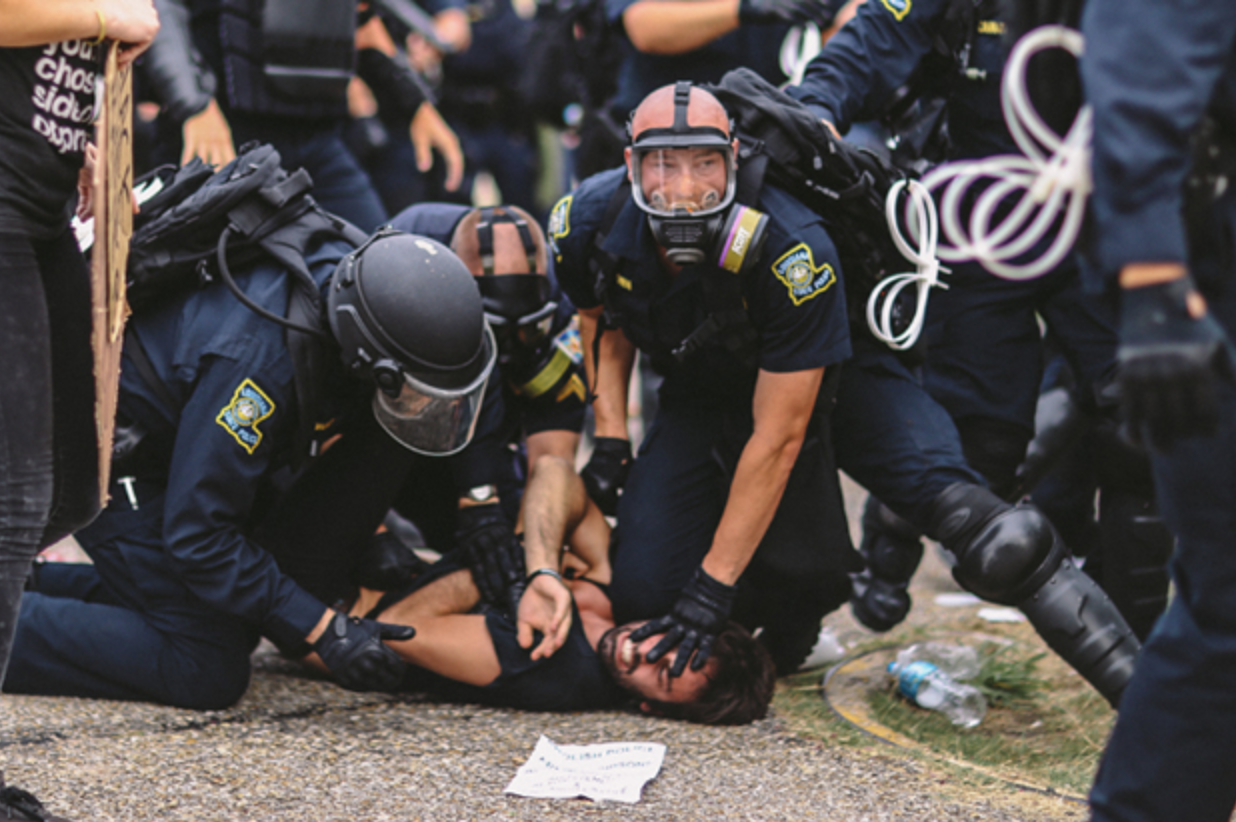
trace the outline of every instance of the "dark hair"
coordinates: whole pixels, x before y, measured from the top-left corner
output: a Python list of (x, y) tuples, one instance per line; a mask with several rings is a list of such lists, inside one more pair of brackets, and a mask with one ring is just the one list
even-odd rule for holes
[(713, 642), (711, 659), (705, 669), (709, 682), (698, 699), (683, 704), (646, 700), (652, 712), (665, 717), (712, 725), (742, 725), (763, 718), (772, 699), (776, 676), (773, 661), (764, 647), (736, 622), (729, 622)]

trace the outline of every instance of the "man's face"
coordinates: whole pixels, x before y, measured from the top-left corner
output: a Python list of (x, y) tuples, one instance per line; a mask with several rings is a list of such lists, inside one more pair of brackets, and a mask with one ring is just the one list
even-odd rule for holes
[(725, 154), (716, 148), (677, 148), (653, 150), (641, 156), (640, 178), (645, 201), (656, 210), (666, 214), (677, 211), (695, 213), (716, 207), (725, 196), (728, 180)]
[(645, 655), (662, 639), (662, 635), (654, 635), (636, 644), (629, 639), (630, 633), (647, 621), (639, 621), (613, 627), (603, 635), (598, 645), (598, 652), (608, 672), (622, 688), (642, 699), (668, 703), (686, 703), (698, 698), (708, 683), (707, 672), (709, 665), (698, 671), (691, 670), (690, 665), (679, 677), (670, 677), (669, 670), (677, 656), (678, 650), (674, 649), (654, 663), (647, 662)]

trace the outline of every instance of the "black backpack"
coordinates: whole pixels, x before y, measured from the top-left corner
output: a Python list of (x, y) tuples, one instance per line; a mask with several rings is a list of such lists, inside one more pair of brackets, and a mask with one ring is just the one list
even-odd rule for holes
[(740, 68), (726, 73), (718, 84), (706, 88), (718, 98), (732, 116), (739, 145), (738, 199), (751, 203), (764, 183), (770, 182), (794, 196), (823, 219), (838, 250), (851, 305), (864, 304), (875, 285), (886, 276), (905, 270), (909, 263), (894, 245), (885, 217), (885, 198), (891, 186), (909, 176), (868, 149), (860, 148), (836, 138), (814, 113), (748, 68)]
[[(206, 287), (220, 279), (245, 307), (288, 329), (287, 341), (293, 360), (303, 444), (307, 446), (328, 340), (319, 288), (308, 269), (304, 256), (321, 241), (339, 239), (360, 247), (368, 235), (346, 221), (321, 209), (309, 194), (313, 182), (304, 168), (288, 174), (277, 151), (267, 144), (242, 145), (235, 160), (217, 171), (196, 158), (179, 169), (168, 167), (151, 172), (145, 179), (159, 177), (164, 187), (143, 205), (135, 219), (127, 266), (127, 296), (135, 316), (193, 289)], [(236, 283), (230, 271), (270, 261), (278, 263), (293, 280), (285, 317), (255, 304)], [(158, 378), (138, 337), (128, 332), (125, 345), (142, 378), (172, 408), (179, 406)]]
[(286, 325), (290, 322), (255, 305), (235, 284), (230, 271), (273, 259), (290, 272), (315, 304), (321, 300), (303, 259), (308, 247), (326, 238), (340, 238), (358, 246), (367, 236), (359, 229), (318, 207), (310, 194), (312, 179), (303, 168), (290, 174), (282, 168), (279, 153), (268, 144), (244, 145), (235, 160), (217, 171), (196, 158), (179, 169), (163, 168), (151, 173), (164, 181), (162, 190), (144, 204), (135, 217), (127, 268), (128, 301), (135, 314), (193, 287), (202, 287), (220, 276), (241, 302), (272, 321)]

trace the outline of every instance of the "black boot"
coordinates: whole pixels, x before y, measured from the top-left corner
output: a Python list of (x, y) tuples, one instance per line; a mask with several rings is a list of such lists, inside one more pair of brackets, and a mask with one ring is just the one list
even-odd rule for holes
[(912, 603), (907, 589), (924, 553), (919, 530), (889, 509), (874, 497), (868, 497), (862, 518), (863, 537), (860, 549), (866, 568), (853, 576), (853, 594), (851, 598), (851, 610), (856, 619), (869, 629), (879, 632), (888, 631), (906, 618)]

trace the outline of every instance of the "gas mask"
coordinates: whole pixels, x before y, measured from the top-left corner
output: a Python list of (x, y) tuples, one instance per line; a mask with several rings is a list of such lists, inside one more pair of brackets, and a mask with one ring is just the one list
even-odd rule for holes
[(760, 247), (767, 218), (750, 208), (735, 205), (737, 167), (731, 135), (724, 130), (710, 126), (688, 126), (687, 118), (691, 84), (681, 80), (674, 89), (674, 122), (670, 128), (650, 128), (631, 138), (632, 195), (638, 207), (647, 214), (652, 234), (671, 262), (683, 266), (709, 261), (724, 267), (733, 247), (743, 256)]
[[(551, 335), (558, 306), (552, 299), (551, 283), (546, 275), (536, 272), (537, 247), (526, 222), (520, 215), (501, 207), (480, 209), (481, 219), (477, 225), (478, 245), (483, 274), (476, 278), (482, 297), (486, 319), (494, 335), (498, 348), (498, 361), (506, 377), (520, 383), (532, 376), (553, 354), (553, 340)], [(518, 231), (527, 262), (528, 273), (495, 273), (493, 241), (493, 226), (500, 223), (513, 224)]]

